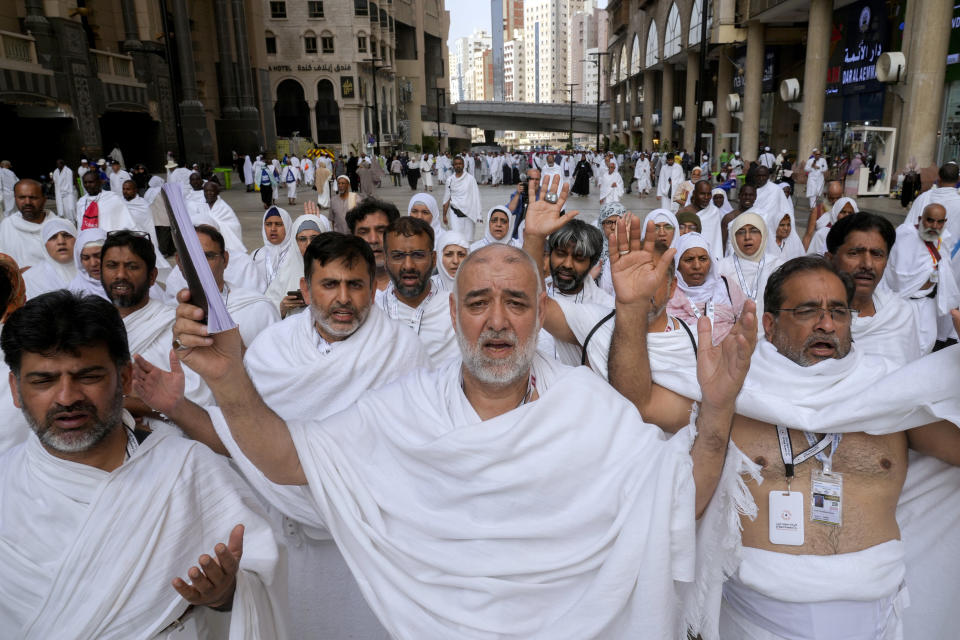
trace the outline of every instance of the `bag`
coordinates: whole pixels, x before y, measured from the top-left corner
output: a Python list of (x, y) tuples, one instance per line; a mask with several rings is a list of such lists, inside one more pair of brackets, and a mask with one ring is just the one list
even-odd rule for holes
[(467, 217), (465, 213), (455, 207), (451, 204), (450, 208), (457, 217), (461, 218), (465, 218)]

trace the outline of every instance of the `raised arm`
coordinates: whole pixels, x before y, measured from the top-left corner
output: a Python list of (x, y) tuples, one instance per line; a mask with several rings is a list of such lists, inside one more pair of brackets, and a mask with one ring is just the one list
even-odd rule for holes
[(640, 221), (630, 214), (617, 222), (616, 230), (609, 238), (611, 273), (616, 296), (616, 318), (608, 358), (608, 377), (610, 384), (635, 405), (646, 422), (657, 425), (666, 432), (673, 433), (688, 424), (692, 400), (678, 395), (653, 383), (647, 347), (648, 322), (656, 291), (668, 277), (668, 268), (676, 250), (670, 249), (657, 260), (654, 251), (654, 233), (652, 221), (647, 224), (646, 244), (641, 238)]
[(174, 335), (181, 345), (176, 353), (179, 359), (200, 375), (210, 388), (237, 444), (254, 465), (273, 483), (291, 485), (306, 484), (306, 478), (286, 423), (266, 405), (244, 369), (242, 359), (242, 342), (237, 328), (211, 336), (206, 325), (198, 321), (205, 315), (201, 309), (189, 303), (189, 291), (185, 290), (178, 294), (177, 318), (174, 327)]

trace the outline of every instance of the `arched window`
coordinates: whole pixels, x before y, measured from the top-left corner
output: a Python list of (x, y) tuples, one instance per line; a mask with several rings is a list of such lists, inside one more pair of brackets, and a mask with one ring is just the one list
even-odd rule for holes
[(265, 36), (266, 53), (269, 55), (273, 55), (277, 54), (277, 42), (275, 34), (271, 31), (266, 31)]
[(681, 48), (681, 25), (679, 12), (675, 3), (671, 5), (668, 17), (664, 42), (664, 50), (663, 57), (667, 59), (680, 52)]
[(318, 44), (316, 34), (312, 31), (308, 31), (304, 34), (303, 41), (305, 54), (316, 54), (318, 50)]
[(274, 108), (277, 135), (281, 137), (292, 137), (295, 131), (302, 135), (308, 136), (310, 131), (309, 114), (309, 108), (304, 98), (304, 89), (298, 81), (291, 79), (285, 79), (276, 88), (276, 100)]
[(619, 65), (620, 73), (619, 71), (620, 80), (626, 80), (630, 76), (631, 72), (630, 68), (628, 65), (628, 61), (626, 53), (626, 47), (624, 43), (621, 47), (619, 58)]
[(631, 51), (630, 74), (640, 73), (642, 64), (641, 62), (640, 43), (638, 34), (635, 34), (632, 44)]
[(618, 59), (615, 55), (610, 55), (610, 66), (608, 74), (608, 79), (610, 86), (616, 85), (619, 80), (619, 68)]
[[(698, 0), (694, 0), (690, 18), (690, 25), (688, 33), (688, 47), (700, 43), (701, 25), (701, 4)], [(712, 4), (708, 8), (708, 12), (707, 27), (709, 40), (709, 31), (712, 25), (712, 17), (711, 12)]]
[(648, 31), (647, 38), (646, 49), (645, 66), (648, 67), (655, 65), (659, 62), (659, 44), (657, 28), (655, 21), (651, 21)]
[(316, 109), (317, 133), (317, 142), (323, 144), (337, 144), (341, 143), (339, 108), (333, 84), (330, 80), (323, 79), (318, 82), (317, 89), (318, 99)]
[(357, 40), (357, 48), (358, 52), (362, 53), (366, 53), (368, 49), (368, 40), (367, 36), (364, 31), (359, 31), (356, 36)]
[(320, 44), (321, 52), (327, 54), (334, 53), (334, 38), (333, 34), (329, 31), (323, 31), (320, 37)]

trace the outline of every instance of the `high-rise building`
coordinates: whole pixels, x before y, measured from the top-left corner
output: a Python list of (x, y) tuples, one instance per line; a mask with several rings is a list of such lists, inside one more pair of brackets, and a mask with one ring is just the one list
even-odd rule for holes
[[(491, 51), (491, 35), (483, 29), (477, 29), (469, 36), (458, 38), (455, 42), (450, 55), (451, 103), (467, 100), (475, 100), (492, 99), (492, 69), (478, 68), (482, 67), (483, 51)], [(487, 83), (491, 92), (488, 98), (478, 97), (477, 87), (480, 86), (479, 96), (485, 95)]]
[[(604, 13), (598, 9), (584, 11), (578, 11), (571, 16), (567, 44), (567, 81), (578, 85), (573, 88), (573, 99), (578, 102), (584, 102), (584, 96), (586, 85), (585, 75), (588, 71), (588, 67), (597, 67), (586, 58), (586, 51), (592, 49), (596, 51), (598, 46), (597, 39), (598, 14)], [(596, 95), (595, 87), (592, 94)]]
[(502, 0), (503, 5), (503, 23), (504, 41), (511, 39), (513, 33), (517, 30), (522, 30), (524, 21), (524, 0)]
[(566, 89), (564, 85), (567, 80), (568, 62), (567, 40), (570, 16), (593, 6), (592, 0), (526, 0), (523, 5), (524, 15), (523, 29), (524, 35), (524, 100), (530, 102), (563, 102), (566, 98)]
[(522, 101), (524, 97), (524, 57), (523, 36), (521, 30), (515, 30), (510, 39), (504, 41), (504, 67), (505, 101)]

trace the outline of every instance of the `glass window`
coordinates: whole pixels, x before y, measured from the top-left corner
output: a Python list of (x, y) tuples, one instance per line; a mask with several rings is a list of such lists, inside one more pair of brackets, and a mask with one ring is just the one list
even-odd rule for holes
[(324, 18), (324, 13), (323, 4), (322, 0), (309, 0), (307, 4), (308, 4), (308, 18)]
[(334, 40), (333, 36), (327, 35), (321, 37), (321, 45), (323, 53), (334, 53)]
[(367, 39), (365, 35), (360, 35), (357, 39), (357, 46), (359, 52), (367, 52)]
[(317, 41), (316, 36), (309, 35), (304, 37), (304, 41), (305, 51), (308, 54), (317, 54)]
[(266, 54), (277, 54), (277, 46), (276, 37), (272, 34), (267, 34), (266, 39)]
[(369, 11), (368, 0), (354, 0), (355, 12), (355, 16), (369, 16)]
[(286, 12), (286, 1), (279, 1), (271, 0), (269, 4), (270, 4), (271, 19), (284, 19), (287, 17)]

